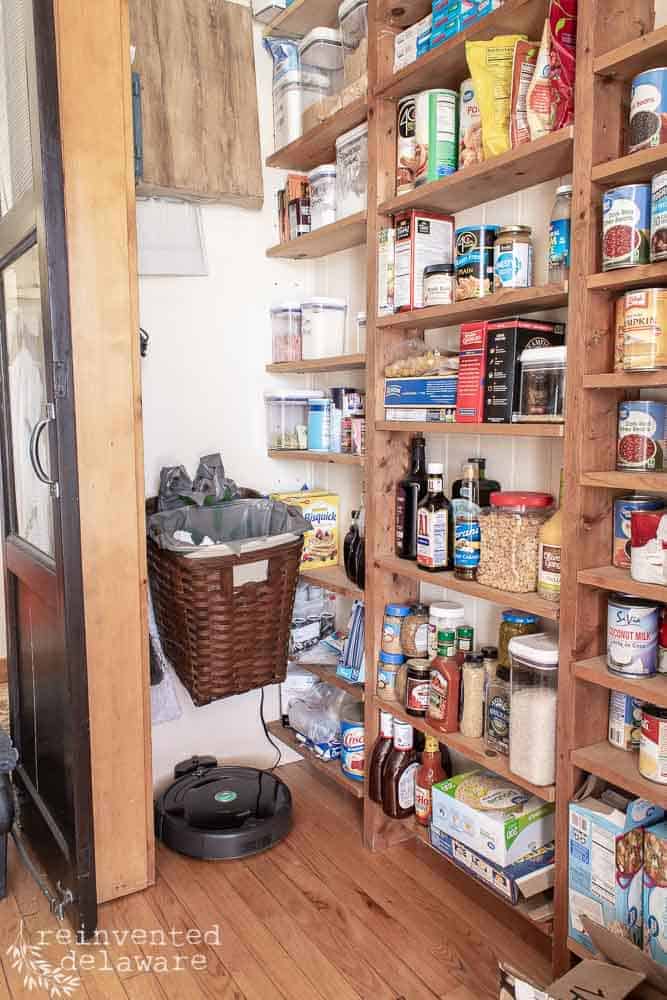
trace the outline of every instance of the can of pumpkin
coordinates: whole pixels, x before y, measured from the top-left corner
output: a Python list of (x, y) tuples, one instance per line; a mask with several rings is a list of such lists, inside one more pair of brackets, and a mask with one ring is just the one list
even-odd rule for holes
[(602, 270), (606, 271), (649, 263), (650, 247), (651, 184), (638, 184), (624, 186), (608, 190), (603, 197)]
[(625, 371), (650, 371), (667, 367), (667, 288), (648, 288), (629, 291), (624, 294), (622, 319), (623, 329), (623, 366)]
[(634, 400), (618, 403), (617, 469), (623, 471), (663, 471), (665, 440), (665, 423), (667, 412), (667, 407), (664, 403), (648, 400)]

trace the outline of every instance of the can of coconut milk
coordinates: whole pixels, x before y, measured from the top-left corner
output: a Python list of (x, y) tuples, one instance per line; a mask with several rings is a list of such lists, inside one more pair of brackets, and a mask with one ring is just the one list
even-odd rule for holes
[(652, 602), (621, 593), (611, 593), (608, 602), (607, 652), (607, 664), (610, 671), (627, 676), (653, 676), (657, 671), (659, 616), (658, 605)]

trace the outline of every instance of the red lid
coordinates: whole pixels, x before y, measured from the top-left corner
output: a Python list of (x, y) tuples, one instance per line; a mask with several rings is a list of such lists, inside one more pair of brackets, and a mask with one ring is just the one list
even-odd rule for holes
[(491, 505), (499, 507), (516, 507), (549, 508), (553, 503), (553, 496), (547, 493), (523, 491), (497, 491), (490, 494), (490, 501)]

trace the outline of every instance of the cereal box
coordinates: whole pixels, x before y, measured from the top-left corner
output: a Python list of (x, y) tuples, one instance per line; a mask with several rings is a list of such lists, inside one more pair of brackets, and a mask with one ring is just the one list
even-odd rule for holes
[(662, 822), (644, 830), (643, 910), (643, 950), (655, 961), (667, 967), (667, 822)]
[(336, 494), (313, 490), (305, 490), (294, 493), (273, 493), (270, 498), (299, 508), (303, 516), (312, 526), (312, 530), (307, 532), (304, 537), (304, 544), (300, 568), (310, 570), (335, 566), (339, 561), (339, 541), (338, 522), (339, 498)]

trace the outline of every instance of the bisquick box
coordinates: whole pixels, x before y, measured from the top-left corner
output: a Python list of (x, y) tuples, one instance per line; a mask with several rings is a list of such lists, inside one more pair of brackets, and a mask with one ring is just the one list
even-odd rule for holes
[(503, 868), (493, 863), (462, 843), (432, 826), (430, 830), (431, 845), (440, 853), (444, 855), (457, 866), (514, 906), (522, 899), (530, 898), (553, 887), (555, 878), (554, 843), (546, 845), (513, 864)]
[(457, 400), (457, 384), (458, 378), (456, 374), (449, 376), (410, 377), (406, 378), (385, 378), (384, 406), (431, 407), (442, 407), (455, 405)]
[(561, 346), (565, 343), (565, 326), (561, 323), (538, 322), (515, 317), (486, 323), (486, 381), (484, 411), (484, 421), (492, 423), (511, 423), (513, 413), (518, 413), (520, 408), (520, 357), (525, 348)]
[(444, 407), (409, 407), (393, 406), (385, 408), (385, 421), (393, 421), (429, 422), (436, 423), (454, 423), (456, 418), (456, 407), (453, 405)]
[(337, 494), (314, 490), (305, 490), (294, 493), (273, 493), (269, 498), (299, 508), (303, 517), (312, 525), (312, 530), (305, 533), (300, 568), (310, 570), (338, 565), (339, 559), (338, 517), (339, 507), (339, 498)]
[(394, 41), (394, 72), (397, 72), (413, 62), (421, 55), (429, 51), (430, 45), (432, 17), (430, 13), (422, 19), (396, 35)]
[(643, 912), (643, 949), (652, 959), (663, 966), (667, 966), (667, 822), (662, 822), (644, 830)]

